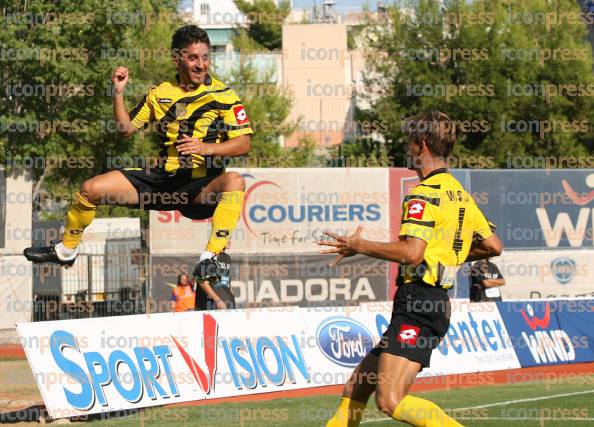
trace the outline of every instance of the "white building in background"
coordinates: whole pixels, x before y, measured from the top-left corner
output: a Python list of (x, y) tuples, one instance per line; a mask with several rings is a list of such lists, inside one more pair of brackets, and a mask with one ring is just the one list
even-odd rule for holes
[[(214, 52), (219, 52), (230, 51), (233, 47), (231, 41), (233, 33), (233, 29), (238, 26), (242, 26), (246, 25), (247, 20), (246, 16), (241, 13), (235, 4), (234, 0), (193, 0), (192, 5), (192, 21), (208, 32), (212, 48)], [(294, 0), (290, 0), (291, 8)], [(277, 4), (280, 0), (274, 0)]]
[[(361, 24), (363, 15), (359, 13), (335, 13), (333, 0), (319, 0), (319, 8), (297, 11), (293, 7), (283, 26), (282, 50), (273, 52), (268, 51), (247, 55), (233, 49), (232, 40), (235, 27), (247, 25), (249, 19), (257, 18), (241, 14), (233, 0), (193, 0), (190, 20), (208, 32), (212, 51), (212, 72), (216, 77), (226, 81), (241, 59), (248, 61), (256, 68), (260, 81), (277, 84), (291, 95), (293, 102), (289, 120), (300, 122), (296, 132), (285, 138), (279, 138), (279, 144), (290, 148), (298, 145), (300, 139), (306, 137), (313, 138), (318, 146), (330, 146), (339, 144), (358, 133), (358, 125), (354, 121), (354, 104), (361, 106), (361, 101), (357, 99), (357, 88), (363, 87), (364, 64), (363, 48), (348, 49), (347, 36), (348, 27)], [(241, 92), (243, 88), (234, 88), (243, 96), (248, 95)]]
[(233, 34), (233, 28), (245, 25), (246, 18), (238, 9), (233, 0), (193, 0), (192, 7), (192, 12), (193, 22), (203, 28), (208, 32), (213, 52), (224, 52), (232, 49), (231, 39)]

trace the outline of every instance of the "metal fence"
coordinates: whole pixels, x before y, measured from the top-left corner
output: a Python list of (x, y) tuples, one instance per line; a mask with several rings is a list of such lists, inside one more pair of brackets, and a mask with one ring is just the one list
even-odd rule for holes
[(111, 239), (106, 241), (104, 250), (91, 254), (80, 253), (74, 267), (59, 270), (53, 277), (57, 282), (57, 286), (47, 287), (33, 287), (33, 321), (58, 320), (138, 314), (147, 313), (147, 298), (150, 278), (149, 269), (149, 256), (147, 251), (142, 249), (140, 239)]

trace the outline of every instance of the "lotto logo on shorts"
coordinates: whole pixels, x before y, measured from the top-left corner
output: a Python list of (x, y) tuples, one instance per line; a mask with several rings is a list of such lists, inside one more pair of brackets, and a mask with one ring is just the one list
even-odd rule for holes
[(417, 341), (418, 336), (420, 332), (420, 328), (412, 325), (402, 324), (397, 336), (397, 341), (409, 345), (415, 345)]
[(234, 106), (233, 109), (234, 114), (237, 122), (237, 124), (244, 124), (249, 122), (249, 120), (246, 112), (243, 106)]
[(423, 201), (415, 200), (411, 200), (408, 205), (407, 214), (408, 218), (412, 218), (420, 220), (422, 219), (424, 210), (425, 208), (425, 202)]

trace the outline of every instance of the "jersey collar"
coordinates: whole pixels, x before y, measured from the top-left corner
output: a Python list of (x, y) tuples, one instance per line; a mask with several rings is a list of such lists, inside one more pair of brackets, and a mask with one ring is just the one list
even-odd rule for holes
[(423, 181), (424, 181), (435, 175), (443, 173), (447, 173), (447, 168), (439, 168), (434, 170), (420, 180)]

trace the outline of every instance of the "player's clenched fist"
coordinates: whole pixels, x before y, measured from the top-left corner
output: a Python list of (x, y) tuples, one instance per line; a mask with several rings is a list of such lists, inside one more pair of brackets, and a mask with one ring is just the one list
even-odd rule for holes
[(119, 94), (123, 93), (125, 87), (128, 82), (129, 72), (127, 68), (122, 66), (118, 66), (112, 73), (111, 79), (114, 89), (115, 94)]

